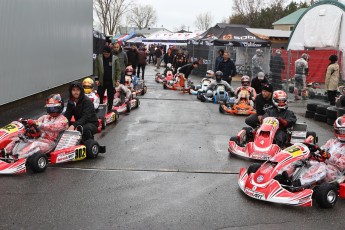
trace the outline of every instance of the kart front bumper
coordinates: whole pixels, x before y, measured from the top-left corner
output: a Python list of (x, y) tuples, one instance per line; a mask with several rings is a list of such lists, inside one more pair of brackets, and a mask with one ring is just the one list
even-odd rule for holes
[(9, 163), (2, 160), (0, 160), (0, 174), (16, 174), (25, 173), (26, 171), (26, 159), (22, 158), (14, 162)]
[(241, 190), (247, 195), (252, 198), (269, 202), (297, 206), (303, 206), (308, 207), (312, 206), (312, 198), (313, 190), (309, 189), (305, 189), (301, 191), (297, 192), (290, 192), (281, 186), (278, 181), (273, 179), (267, 183), (262, 185), (255, 183), (252, 178), (253, 174), (247, 175), (247, 169), (241, 168), (239, 173), (238, 184)]
[(272, 144), (270, 148), (266, 150), (262, 151), (255, 150), (253, 142), (249, 142), (246, 146), (242, 147), (238, 145), (235, 141), (229, 141), (229, 145), (228, 152), (231, 154), (241, 157), (256, 160), (264, 161), (268, 160), (272, 157), (279, 152), (280, 148), (276, 144)]
[(235, 106), (230, 108), (225, 105), (226, 104), (221, 104), (222, 109), (225, 113), (235, 115), (233, 114), (240, 115), (247, 115), (256, 114), (256, 110), (253, 109), (249, 107), (247, 108), (243, 108), (235, 107)]

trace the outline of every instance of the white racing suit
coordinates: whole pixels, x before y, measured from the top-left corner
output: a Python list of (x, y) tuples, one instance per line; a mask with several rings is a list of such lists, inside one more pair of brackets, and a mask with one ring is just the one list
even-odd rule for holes
[(345, 169), (345, 142), (340, 142), (337, 138), (331, 139), (324, 145), (320, 148), (326, 151), (330, 154), (330, 158), (324, 162), (319, 162), (315, 160), (310, 161), (311, 166), (304, 172), (301, 175), (300, 181), (302, 186), (305, 185), (309, 185), (324, 180), (330, 182), (336, 180), (342, 176)]
[(116, 92), (114, 97), (113, 106), (119, 106), (131, 99), (131, 92), (127, 87), (122, 84), (119, 85), (119, 86), (115, 88)]
[(223, 84), (225, 87), (225, 91), (229, 93), (229, 94), (233, 94), (235, 93), (233, 88), (232, 87), (229, 83), (223, 80), (222, 80), (219, 82), (218, 82), (215, 80), (211, 82), (211, 84), (207, 87), (206, 94), (207, 97), (211, 97), (215, 95), (216, 93), (216, 91), (218, 84)]
[[(28, 139), (27, 143), (20, 151), (19, 158), (26, 158), (34, 153), (39, 152), (43, 153), (46, 152), (54, 147), (54, 144), (57, 138), (60, 133), (68, 128), (68, 120), (64, 115), (60, 114), (59, 116), (55, 117), (48, 115), (43, 115), (37, 120), (35, 122), (40, 130), (41, 134), (39, 138), (35, 139)], [(11, 153), (15, 146), (18, 140), (20, 140), (19, 137), (15, 137), (5, 148), (5, 153)]]
[(246, 99), (248, 100), (250, 105), (253, 106), (254, 106), (254, 101), (256, 96), (256, 92), (255, 89), (249, 86), (239, 86), (235, 91), (235, 96), (236, 98), (235, 103), (237, 103), (242, 99)]
[(95, 110), (97, 110), (100, 104), (100, 99), (98, 95), (96, 93), (92, 92), (88, 94), (84, 94), (93, 102)]

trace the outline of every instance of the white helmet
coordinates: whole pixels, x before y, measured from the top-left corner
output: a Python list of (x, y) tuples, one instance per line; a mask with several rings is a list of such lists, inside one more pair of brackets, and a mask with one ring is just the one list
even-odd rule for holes
[(244, 75), (243, 77), (242, 75), (241, 82), (242, 86), (249, 86), (250, 84), (250, 77), (246, 75)]
[(214, 71), (210, 70), (207, 70), (206, 75), (207, 78), (210, 78), (214, 76)]
[(170, 63), (168, 63), (167, 66), (167, 68), (172, 68), (172, 64)]
[(342, 117), (337, 118), (335, 122), (334, 123), (334, 134), (336, 138), (340, 141), (345, 142), (345, 116), (340, 116)]
[(288, 108), (288, 100), (287, 102), (288, 97), (286, 93), (287, 92), (285, 92), (281, 90), (276, 90), (278, 91), (274, 91), (273, 94), (272, 99), (274, 106), (276, 106), (278, 110), (284, 110)]

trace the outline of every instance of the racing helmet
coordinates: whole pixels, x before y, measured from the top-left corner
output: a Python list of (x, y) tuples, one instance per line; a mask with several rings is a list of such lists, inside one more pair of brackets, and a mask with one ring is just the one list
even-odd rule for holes
[(131, 66), (127, 66), (125, 70), (125, 75), (132, 76), (133, 74), (133, 67)]
[(207, 78), (210, 78), (214, 76), (214, 71), (210, 70), (207, 70), (206, 75)]
[(223, 73), (221, 71), (217, 71), (215, 74), (216, 80), (218, 83), (221, 82), (221, 81), (223, 77)]
[(340, 141), (345, 142), (345, 116), (340, 116), (342, 117), (337, 118), (335, 122), (334, 123), (334, 134), (336, 138)]
[(173, 68), (172, 67), (172, 64), (170, 63), (168, 63), (166, 67), (169, 69)]
[(246, 87), (250, 85), (250, 77), (246, 75), (243, 75), (241, 79), (241, 85)]
[(62, 98), (60, 94), (53, 94), (49, 96), (46, 101), (46, 107), (45, 105), (48, 114), (51, 116), (55, 117), (61, 114), (63, 110), (64, 106), (64, 103)]
[(82, 83), (82, 84), (85, 94), (89, 94), (93, 91), (94, 87), (94, 81), (90, 78), (85, 78)]
[(304, 53), (301, 55), (301, 59), (302, 58), (307, 61), (309, 61), (310, 56), (306, 53)]
[(274, 105), (279, 111), (282, 110), (286, 110), (288, 107), (288, 100), (287, 102), (288, 97), (286, 93), (285, 92), (281, 90), (278, 90), (273, 92), (272, 100)]

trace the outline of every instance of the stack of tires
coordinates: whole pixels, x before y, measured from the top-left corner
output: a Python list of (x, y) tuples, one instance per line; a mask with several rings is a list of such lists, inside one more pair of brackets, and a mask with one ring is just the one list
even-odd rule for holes
[(327, 108), (326, 114), (327, 116), (327, 124), (331, 125), (331, 126), (333, 125), (335, 120), (337, 119), (338, 115), (338, 108), (335, 106), (330, 106), (328, 107)]
[(317, 121), (324, 122), (330, 125), (333, 125), (335, 120), (338, 118), (336, 117), (342, 116), (345, 112), (345, 108), (337, 108), (336, 106), (322, 105), (314, 103), (310, 103), (308, 104), (307, 105), (307, 110), (305, 114), (306, 119), (307, 118), (312, 118)]

